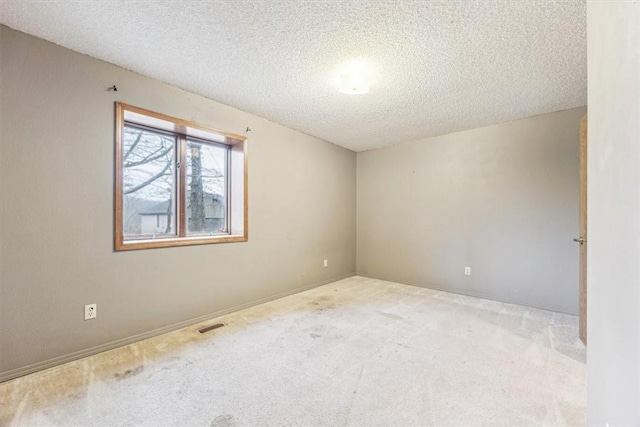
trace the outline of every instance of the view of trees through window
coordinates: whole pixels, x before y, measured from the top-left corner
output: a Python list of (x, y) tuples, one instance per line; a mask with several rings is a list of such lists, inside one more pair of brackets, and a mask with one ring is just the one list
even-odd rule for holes
[(187, 234), (198, 233), (227, 232), (226, 213), (226, 198), (227, 188), (226, 181), (227, 147), (200, 143), (192, 140), (187, 140), (187, 168), (188, 204), (187, 211), (188, 215), (187, 228)]
[(122, 164), (123, 194), (123, 236), (129, 239), (174, 237), (178, 235), (178, 220), (176, 212), (180, 172), (179, 156), (181, 141), (186, 149), (186, 186), (184, 186), (186, 205), (186, 235), (197, 235), (223, 233), (228, 232), (227, 206), (227, 182), (228, 146), (189, 138), (183, 141), (180, 135), (126, 123), (123, 134)]

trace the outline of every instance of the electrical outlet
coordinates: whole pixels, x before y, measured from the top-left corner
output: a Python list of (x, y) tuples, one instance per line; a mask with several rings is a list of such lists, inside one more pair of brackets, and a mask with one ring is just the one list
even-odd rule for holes
[(88, 320), (93, 319), (97, 317), (97, 304), (88, 304), (90, 305), (85, 305), (84, 314), (84, 320)]
[(326, 259), (325, 258), (323, 266), (326, 268), (327, 266), (328, 268), (328, 260)]
[(471, 274), (471, 267), (465, 267), (464, 274), (468, 276), (472, 275)]

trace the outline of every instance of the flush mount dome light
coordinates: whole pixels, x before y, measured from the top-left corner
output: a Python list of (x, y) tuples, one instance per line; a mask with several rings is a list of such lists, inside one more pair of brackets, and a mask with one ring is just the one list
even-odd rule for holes
[(370, 68), (367, 64), (361, 61), (352, 61), (340, 67), (338, 84), (340, 93), (352, 95), (365, 94), (369, 92), (372, 79)]

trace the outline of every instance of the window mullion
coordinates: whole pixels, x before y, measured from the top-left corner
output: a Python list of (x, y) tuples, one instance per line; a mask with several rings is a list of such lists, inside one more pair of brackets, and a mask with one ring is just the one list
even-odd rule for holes
[(178, 209), (179, 213), (178, 236), (181, 237), (186, 237), (187, 233), (187, 197), (186, 199), (187, 191), (186, 187), (187, 185), (187, 173), (186, 154), (187, 144), (186, 139), (183, 135), (179, 135), (178, 140), (178, 154), (179, 164), (177, 184), (178, 186)]
[(226, 219), (226, 229), (227, 233), (231, 234), (232, 230), (232, 219), (231, 210), (232, 196), (231, 179), (230, 179), (232, 171), (231, 170), (231, 149), (227, 145), (226, 150), (226, 158), (225, 185), (225, 189)]

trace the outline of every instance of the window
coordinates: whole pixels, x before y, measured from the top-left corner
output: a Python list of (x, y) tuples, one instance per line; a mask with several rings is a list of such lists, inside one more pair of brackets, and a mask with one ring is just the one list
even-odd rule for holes
[(115, 250), (123, 250), (229, 242), (248, 241), (247, 197), (247, 143), (245, 137), (212, 129), (193, 123), (123, 104), (116, 103)]

